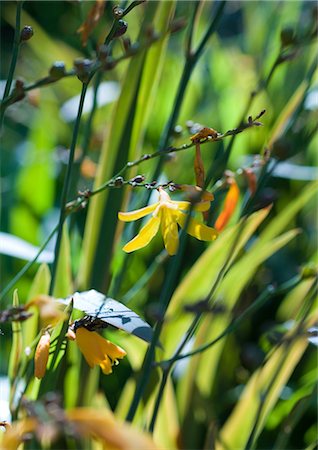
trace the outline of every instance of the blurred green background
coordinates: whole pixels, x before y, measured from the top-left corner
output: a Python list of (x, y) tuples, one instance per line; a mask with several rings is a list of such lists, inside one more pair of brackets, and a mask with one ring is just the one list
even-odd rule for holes
[[(262, 127), (254, 128), (236, 137), (228, 166), (232, 170), (249, 165), (253, 156), (262, 153), (268, 144), (274, 125), (307, 76), (316, 58), (317, 40), (307, 42), (305, 37), (314, 27), (317, 11), (315, 2), (305, 1), (233, 1), (227, 3), (218, 32), (212, 37), (191, 79), (178, 121), (181, 127), (175, 135), (173, 143), (179, 145), (190, 140), (186, 124), (190, 120), (223, 132), (238, 125), (250, 94), (267, 76), (279, 52), (282, 30), (290, 27), (303, 43), (296, 48), (293, 57), (277, 68), (267, 88), (259, 93), (247, 115), (254, 116), (266, 108)], [(1, 140), (1, 231), (21, 238), (38, 247), (57, 223), (59, 211), (59, 203), (77, 105), (76, 96), (80, 94), (81, 82), (72, 77), (30, 93), (25, 99), (7, 108)], [(28, 84), (46, 76), (54, 61), (64, 61), (69, 70), (75, 58), (92, 56), (97, 46), (102, 43), (110, 27), (113, 3), (106, 2), (105, 13), (91, 37), (89, 45), (83, 48), (78, 30), (92, 5), (90, 1), (26, 1), (23, 8), (22, 25), (32, 25), (35, 35), (21, 47), (15, 78), (21, 78)], [(274, 201), (271, 218), (291, 202), (317, 174), (317, 136), (316, 129), (318, 100), (317, 72), (303, 101), (287, 125), (284, 134), (274, 147), (272, 156), (282, 162), (260, 193), (258, 199), (260, 206)], [(262, 362), (273, 335), (279, 332), (275, 304), (271, 302), (229, 339), (222, 394), (214, 398), (220, 402), (219, 421), (223, 421), (238, 397), (247, 378)], [(297, 274), (303, 264), (317, 263), (316, 248), (316, 200), (312, 200), (289, 226), (302, 228), (303, 232), (264, 264), (242, 297), (238, 308), (242, 308), (269, 284), (277, 285)], [(143, 153), (150, 153), (158, 148), (159, 139), (172, 107), (184, 60), (184, 45), (186, 29), (171, 36), (160, 82), (143, 145)], [(102, 142), (107, 139), (108, 127), (128, 62), (124, 62), (105, 74), (100, 94), (104, 96), (94, 118), (92, 135), (89, 143), (86, 166), (82, 167), (79, 184), (71, 188), (74, 195), (77, 189), (91, 188)], [(15, 20), (15, 1), (1, 2), (1, 87), (6, 79), (10, 62)], [(120, 288), (119, 300), (139, 279), (161, 248), (161, 240), (155, 240), (146, 249), (130, 258), (125, 279)], [(172, 156), (165, 165), (163, 179), (193, 185), (192, 152), (181, 152)], [(165, 270), (161, 268), (131, 303), (151, 321), (151, 307), (158, 298)], [(313, 401), (293, 432), (293, 449), (302, 448), (310, 443), (314, 435), (315, 402)], [(85, 209), (72, 216), (70, 223), (73, 273), (77, 272), (86, 213)], [(24, 265), (26, 260), (1, 253), (1, 283), (4, 287)], [(314, 368), (314, 359), (305, 355), (281, 397), (289, 400), (305, 374)], [(132, 42), (136, 39), (143, 14), (142, 4), (128, 16), (128, 34)], [(211, 19), (215, 2), (205, 2), (195, 38), (195, 43)], [(263, 437), (262, 446), (266, 449), (274, 428), (284, 414), (284, 407), (278, 405)], [(187, 271), (202, 251), (192, 240), (187, 247), (183, 271)], [(203, 158), (208, 168), (220, 146), (225, 146), (226, 142), (206, 144), (202, 149)], [(38, 263), (17, 284), (21, 300), (26, 297)], [(175, 17), (189, 19), (194, 2), (177, 1)], [(77, 159), (82, 156), (83, 126), (78, 140)], [(140, 172), (147, 174), (154, 165), (153, 160), (139, 168)], [(121, 263), (121, 251), (118, 247), (112, 266)], [(117, 42), (114, 51), (120, 53), (121, 43)], [(243, 193), (246, 188), (243, 178), (240, 182)], [(84, 124), (88, 117), (87, 111), (82, 119)], [(55, 244), (51, 242), (47, 250), (52, 250)], [(123, 363), (121, 370), (129, 370)], [(216, 212), (221, 203), (216, 202)]]

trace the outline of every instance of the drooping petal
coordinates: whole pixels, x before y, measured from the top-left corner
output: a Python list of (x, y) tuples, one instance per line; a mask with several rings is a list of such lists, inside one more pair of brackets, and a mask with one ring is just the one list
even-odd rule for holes
[[(211, 241), (216, 239), (218, 235), (217, 231), (213, 228), (205, 225), (193, 218), (191, 218), (188, 224), (187, 233), (196, 238), (200, 240), (207, 241)], [(177, 222), (183, 229), (187, 220), (187, 216), (179, 211), (177, 218)]]
[(160, 211), (161, 229), (165, 247), (167, 251), (170, 256), (175, 255), (177, 251), (179, 243), (178, 229), (176, 221), (176, 217), (177, 211), (169, 210), (169, 208), (162, 208)]
[(128, 253), (137, 250), (146, 246), (151, 241), (158, 231), (160, 223), (160, 219), (157, 217), (152, 217), (147, 223), (140, 231), (138, 235), (137, 235), (123, 247), (123, 250)]
[(191, 203), (188, 201), (172, 201), (170, 202), (174, 204), (175, 205), (177, 205), (178, 209), (184, 210), (186, 211), (190, 209)]
[(119, 212), (118, 214), (118, 218), (123, 221), (128, 222), (136, 220), (146, 216), (147, 215), (153, 212), (158, 205), (158, 201), (157, 203), (150, 205), (140, 209), (129, 212)]
[(196, 211), (204, 212), (209, 210), (210, 206), (210, 201), (202, 201), (196, 204), (195, 204), (193, 209)]
[(218, 231), (222, 231), (232, 216), (238, 203), (240, 191), (234, 179), (233, 179), (230, 186), (229, 190), (225, 198), (223, 209), (219, 215), (216, 221), (214, 226)]
[(118, 359), (125, 357), (126, 353), (123, 349), (104, 338), (97, 333), (88, 330), (83, 327), (81, 327), (76, 330), (76, 342), (84, 357), (89, 366), (92, 368), (96, 365), (99, 365), (104, 373), (108, 374), (112, 373), (112, 364), (118, 363)]

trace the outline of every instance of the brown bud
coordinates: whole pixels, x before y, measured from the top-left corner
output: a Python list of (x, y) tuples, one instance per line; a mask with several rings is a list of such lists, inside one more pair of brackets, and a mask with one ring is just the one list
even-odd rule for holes
[(113, 7), (113, 15), (115, 19), (120, 19), (122, 16), (123, 18), (124, 10), (117, 5)]
[(77, 59), (74, 61), (74, 65), (76, 72), (76, 74), (80, 81), (84, 83), (88, 81), (89, 79), (90, 74), (92, 66), (92, 61), (88, 59)]
[(117, 187), (121, 187), (123, 185), (124, 181), (123, 177), (120, 176), (118, 177), (114, 180), (114, 185)]
[(142, 175), (139, 175), (135, 176), (132, 180), (131, 178), (131, 182), (138, 184), (142, 183), (145, 179), (146, 178)]
[(31, 26), (23, 26), (25, 27), (21, 30), (20, 37), (20, 42), (23, 42), (28, 40), (32, 38), (33, 34), (34, 34), (33, 29)]
[(118, 20), (117, 25), (117, 27), (114, 33), (113, 38), (117, 38), (125, 34), (127, 30), (128, 26), (128, 24), (126, 21), (122, 20)]

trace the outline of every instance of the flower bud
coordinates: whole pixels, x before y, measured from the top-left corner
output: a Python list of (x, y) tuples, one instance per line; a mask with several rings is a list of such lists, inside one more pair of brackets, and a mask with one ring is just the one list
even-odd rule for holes
[(123, 177), (120, 176), (118, 177), (114, 180), (114, 185), (117, 187), (121, 187), (123, 185), (124, 181)]
[(113, 38), (117, 38), (125, 34), (127, 30), (128, 26), (128, 24), (126, 21), (122, 20), (118, 20), (117, 27), (114, 33)]
[(88, 59), (77, 59), (74, 61), (74, 65), (76, 72), (78, 79), (84, 83), (88, 81), (90, 74), (92, 65), (92, 61)]
[(60, 61), (55, 61), (57, 62), (54, 62), (49, 71), (49, 73), (50, 77), (56, 80), (57, 80), (65, 76), (66, 71), (65, 70), (65, 66), (64, 62)]
[(50, 340), (50, 334), (46, 332), (46, 333), (42, 335), (38, 343), (35, 354), (34, 365), (34, 374), (36, 378), (40, 379), (44, 377), (49, 356)]
[(129, 37), (124, 37), (122, 41), (123, 43), (124, 48), (126, 52), (129, 52), (131, 47), (131, 41)]
[(20, 37), (20, 42), (23, 42), (28, 40), (32, 38), (33, 34), (34, 34), (33, 29), (31, 26), (23, 26), (25, 27), (21, 30)]
[(101, 61), (105, 61), (107, 57), (109, 54), (109, 49), (107, 45), (101, 45), (98, 50), (98, 59)]
[(119, 18), (123, 17), (124, 12), (122, 8), (121, 8), (117, 5), (113, 7), (113, 15), (115, 19), (121, 19)]
[(183, 127), (181, 125), (177, 125), (174, 127), (173, 134), (176, 137), (180, 137), (182, 135), (183, 131)]
[(131, 182), (138, 184), (142, 183), (145, 179), (146, 178), (142, 175), (139, 175), (135, 176), (132, 180), (131, 178)]
[(295, 33), (293, 28), (291, 27), (286, 27), (282, 29), (280, 35), (281, 43), (282, 47), (285, 47), (294, 43), (295, 39)]

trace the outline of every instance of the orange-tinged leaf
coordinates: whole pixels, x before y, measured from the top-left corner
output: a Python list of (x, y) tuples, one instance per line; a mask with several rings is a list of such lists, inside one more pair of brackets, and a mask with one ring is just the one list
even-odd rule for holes
[(86, 47), (89, 36), (92, 32), (98, 23), (103, 14), (105, 5), (105, 1), (103, 0), (96, 0), (95, 4), (93, 5), (88, 14), (87, 18), (83, 24), (78, 28), (77, 32), (81, 34), (81, 38), (83, 46)]

